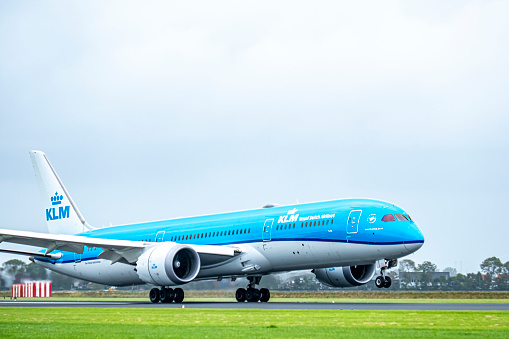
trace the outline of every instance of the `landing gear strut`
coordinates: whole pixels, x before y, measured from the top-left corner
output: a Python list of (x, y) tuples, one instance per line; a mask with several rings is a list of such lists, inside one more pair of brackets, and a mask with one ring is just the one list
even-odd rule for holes
[(247, 289), (241, 288), (237, 289), (235, 295), (237, 302), (243, 302), (247, 300), (249, 302), (268, 302), (270, 298), (270, 291), (266, 288), (256, 289), (255, 286), (260, 284), (261, 276), (256, 276), (254, 277), (248, 277), (249, 283)]
[(151, 289), (149, 295), (150, 301), (153, 303), (158, 303), (159, 301), (162, 303), (170, 303), (174, 301), (176, 303), (181, 303), (184, 299), (184, 291), (180, 288), (174, 288), (176, 289), (161, 287), (160, 289), (156, 288)]

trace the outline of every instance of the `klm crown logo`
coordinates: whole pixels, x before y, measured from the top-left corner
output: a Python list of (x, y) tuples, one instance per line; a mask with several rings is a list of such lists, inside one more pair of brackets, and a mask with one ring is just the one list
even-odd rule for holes
[[(51, 207), (53, 208), (46, 209), (46, 213), (47, 221), (60, 219), (69, 218), (70, 212), (70, 206), (59, 206), (57, 211), (56, 207)], [(52, 206), (59, 205), (61, 205), (63, 200), (63, 195), (59, 195), (58, 192), (55, 192), (55, 195), (50, 198)]]
[(61, 204), (62, 198), (63, 200), (63, 195), (58, 195), (57, 191), (53, 197), (51, 197), (52, 206), (53, 205), (57, 205)]

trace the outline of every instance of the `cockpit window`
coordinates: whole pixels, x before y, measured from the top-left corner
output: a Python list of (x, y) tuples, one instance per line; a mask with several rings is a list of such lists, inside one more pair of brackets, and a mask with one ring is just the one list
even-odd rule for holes
[(408, 221), (409, 219), (403, 214), (395, 214), (396, 219), (399, 221)]
[(410, 221), (413, 221), (411, 217), (409, 217), (411, 216), (407, 214), (406, 216), (407, 216)]
[(392, 214), (389, 214), (385, 215), (382, 219), (383, 222), (389, 222), (394, 221), (396, 220)]

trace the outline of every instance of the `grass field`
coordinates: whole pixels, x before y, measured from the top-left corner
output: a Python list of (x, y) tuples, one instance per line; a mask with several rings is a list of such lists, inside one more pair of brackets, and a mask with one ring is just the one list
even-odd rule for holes
[[(271, 291), (271, 301), (277, 299), (283, 301), (297, 301), (301, 302), (314, 300), (317, 301), (329, 302), (333, 300), (342, 300), (356, 302), (362, 302), (362, 300), (389, 302), (393, 300), (397, 302), (411, 301), (414, 302), (429, 302), (445, 300), (448, 302), (455, 302), (453, 300), (473, 302), (480, 300), (483, 302), (509, 302), (509, 292), (478, 291), (478, 292), (431, 291), (427, 292), (417, 291), (389, 291), (385, 292), (359, 291)], [(77, 298), (85, 298), (88, 300), (107, 300), (130, 299), (147, 300), (149, 291), (53, 291), (53, 297), (69, 300)], [(186, 290), (186, 301), (197, 300), (211, 300), (234, 301), (234, 290), (191, 291)], [(4, 291), (0, 293), (0, 299), (10, 297), (11, 291)]]
[[(371, 299), (365, 298), (353, 299), (349, 298), (345, 299), (339, 298), (283, 298), (271, 297), (270, 302), (288, 302), (311, 303), (396, 303), (509, 303), (509, 299)], [(43, 300), (60, 301), (101, 301), (105, 302), (110, 301), (140, 301), (147, 302), (149, 301), (148, 297), (124, 298), (126, 297), (52, 297), (51, 299), (31, 298), (20, 298), (17, 300), (28, 300), (39, 301)], [(236, 299), (232, 297), (228, 298), (205, 298), (207, 297), (190, 298), (186, 297), (184, 302), (236, 302)]]
[[(406, 292), (402, 291), (392, 292), (367, 292), (347, 291), (296, 292), (272, 291), (270, 302), (310, 302), (361, 303), (476, 303), (509, 303), (509, 292)], [(73, 301), (148, 301), (148, 291), (138, 292), (110, 291), (112, 292), (96, 291), (88, 291), (84, 292), (54, 292), (51, 300)], [(186, 296), (185, 301), (216, 302), (235, 302), (234, 291), (186, 291)], [(0, 299), (10, 297), (10, 293), (6, 292), (1, 292)], [(30, 300), (30, 298), (23, 298), (23, 300)]]
[(175, 309), (141, 309), (39, 308), (0, 308), (0, 338), (44, 338), (48, 337), (113, 338), (143, 337), (148, 338), (165, 337), (194, 338), (269, 337), (280, 338), (359, 337), (366, 335), (382, 338), (393, 337), (419, 338), (440, 336), (442, 338), (464, 337), (509, 338), (509, 312), (425, 311), (343, 311), (321, 310), (227, 310)]

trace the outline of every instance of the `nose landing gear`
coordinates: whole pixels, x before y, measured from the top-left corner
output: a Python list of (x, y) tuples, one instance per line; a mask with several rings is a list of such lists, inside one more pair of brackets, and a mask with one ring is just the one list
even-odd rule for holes
[(375, 286), (378, 288), (388, 288), (391, 286), (392, 282), (391, 278), (387, 276), (381, 276), (383, 275), (379, 276), (375, 279)]
[(380, 273), (381, 275), (376, 278), (375, 281), (375, 286), (378, 288), (388, 288), (391, 286), (392, 282), (391, 278), (388, 276), (386, 276), (386, 270), (389, 268), (397, 266), (397, 261), (395, 258), (394, 260), (390, 260), (388, 261), (384, 260), (380, 260), (378, 261), (378, 265), (380, 268)]
[(249, 302), (268, 302), (270, 298), (270, 291), (266, 288), (256, 289), (255, 286), (260, 284), (261, 276), (255, 277), (248, 277), (249, 283), (247, 289), (241, 288), (237, 289), (235, 295), (237, 302), (243, 302), (247, 300)]

